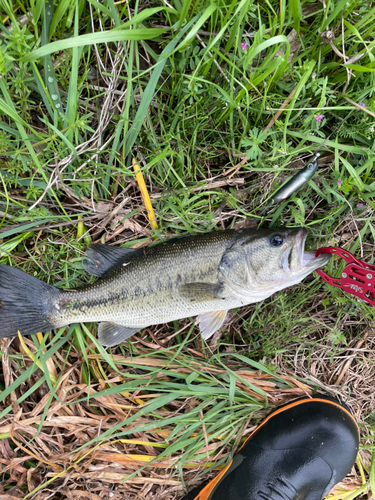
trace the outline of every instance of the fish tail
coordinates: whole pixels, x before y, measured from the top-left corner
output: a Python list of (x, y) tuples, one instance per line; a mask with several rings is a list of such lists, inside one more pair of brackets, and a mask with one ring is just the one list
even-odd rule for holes
[(48, 312), (50, 311), (51, 298), (60, 293), (60, 290), (43, 282), (36, 278), (18, 269), (6, 265), (0, 264), (0, 338), (12, 337), (17, 335), (19, 330), (22, 335), (29, 335), (34, 333), (47, 331), (56, 327), (50, 320)]

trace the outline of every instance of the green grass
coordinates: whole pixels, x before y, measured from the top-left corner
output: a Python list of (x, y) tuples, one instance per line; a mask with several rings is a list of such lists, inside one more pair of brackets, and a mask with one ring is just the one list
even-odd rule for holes
[[(88, 242), (99, 241), (130, 246), (150, 243), (154, 239), (248, 225), (306, 227), (310, 230), (309, 247), (339, 245), (373, 264), (375, 190), (374, 157), (375, 118), (374, 81), (374, 5), (358, 0), (317, 3), (307, 1), (265, 2), (219, 0), (215, 3), (173, 0), (169, 3), (120, 2), (87, 0), (31, 1), (0, 0), (0, 262), (18, 267), (56, 286), (72, 289), (90, 281), (81, 268), (81, 258)], [(120, 492), (134, 499), (140, 476), (153, 487), (146, 493), (169, 499), (181, 497), (183, 485), (195, 484), (208, 471), (226, 461), (238, 444), (241, 432), (257, 423), (279, 400), (264, 401), (237, 384), (233, 372), (251, 367), (272, 373), (277, 388), (285, 387), (276, 374), (302, 375), (313, 390), (320, 381), (326, 390), (336, 390), (357, 409), (365, 437), (373, 430), (371, 395), (367, 393), (367, 377), (353, 390), (350, 373), (360, 375), (360, 367), (373, 363), (370, 351), (354, 359), (346, 378), (335, 387), (336, 368), (361, 338), (369, 342), (368, 329), (374, 319), (374, 310), (311, 275), (302, 284), (281, 292), (262, 303), (234, 311), (216, 346), (203, 344), (189, 320), (153, 327), (112, 352), (123, 357), (113, 357), (95, 341), (97, 325), (75, 325), (44, 337), (48, 347), (43, 351), (36, 335), (24, 341), (36, 358), (30, 357), (16, 338), (9, 348), (2, 340), (4, 374), (0, 376), (0, 431), (20, 408), (24, 419), (35, 410), (40, 419), (29, 426), (36, 431), (2, 435), (12, 449), (20, 445), (18, 456), (30, 456), (23, 465), (32, 479), (18, 484), (19, 494), (35, 499), (38, 492), (56, 488), (57, 499), (71, 456), (87, 473), (85, 481), (94, 481), (89, 465), (96, 445), (115, 449), (117, 439), (150, 439), (161, 459), (173, 458), (173, 468), (138, 468), (123, 463), (119, 483), (129, 475)], [(48, 411), (57, 412), (61, 419), (79, 415), (88, 414), (107, 419), (101, 428), (92, 421), (77, 425), (77, 441), (70, 439), (71, 427), (55, 427), (65, 435), (63, 444), (53, 440), (51, 455), (63, 457), (55, 470), (47, 462), (48, 428)], [(305, 164), (319, 147), (320, 169), (305, 187), (261, 216), (261, 212), (283, 182)], [(132, 157), (140, 163), (158, 222), (158, 234), (151, 230), (131, 164)], [(150, 448), (121, 441), (121, 453), (152, 456)], [(364, 481), (373, 487), (374, 460), (368, 463), (364, 454)], [(202, 363), (224, 373), (204, 375), (190, 366), (199, 361), (198, 352)], [(6, 492), (16, 486), (16, 478), (7, 471), (1, 475)], [(127, 366), (127, 360), (155, 359), (155, 367)], [(134, 405), (139, 394), (148, 401), (136, 411), (120, 408)], [(334, 48), (319, 35), (328, 29), (334, 33)], [(168, 431), (169, 439), (151, 432), (156, 425)], [(81, 478), (72, 475), (70, 488), (82, 488)], [(328, 265), (327, 272), (338, 275), (341, 262)], [(294, 91), (272, 127), (266, 127)], [(162, 488), (162, 474), (169, 474), (170, 484)], [(208, 441), (221, 445), (202, 452)], [(112, 218), (109, 213), (122, 203), (121, 210)], [(366, 106), (356, 107), (345, 98)]]

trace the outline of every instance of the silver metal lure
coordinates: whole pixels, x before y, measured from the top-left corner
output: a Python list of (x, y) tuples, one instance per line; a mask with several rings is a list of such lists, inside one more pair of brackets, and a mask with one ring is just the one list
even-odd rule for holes
[[(308, 165), (298, 172), (285, 183), (272, 197), (270, 201), (262, 211), (259, 216), (263, 216), (269, 207), (278, 203), (290, 197), (293, 193), (297, 191), (313, 177), (318, 168), (318, 159), (321, 155), (316, 152), (312, 160), (308, 164)], [(348, 114), (341, 124), (335, 128), (318, 148), (319, 151), (327, 142), (331, 136), (339, 130), (356, 108), (353, 108)]]
[(261, 216), (267, 208), (281, 201), (286, 199), (299, 189), (313, 177), (316, 172), (318, 168), (318, 159), (321, 155), (318, 153), (316, 153), (313, 158), (311, 162), (302, 169), (288, 180), (280, 189), (276, 191), (272, 198), (265, 208), (261, 213)]

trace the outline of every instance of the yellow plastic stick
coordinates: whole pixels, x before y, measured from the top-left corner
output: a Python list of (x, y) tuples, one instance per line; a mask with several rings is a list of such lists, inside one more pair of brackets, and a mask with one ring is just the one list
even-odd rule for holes
[(132, 162), (137, 181), (141, 192), (145, 207), (148, 213), (148, 217), (150, 222), (151, 227), (156, 230), (158, 229), (156, 220), (150, 199), (146, 185), (144, 181), (143, 175), (138, 164), (134, 158)]

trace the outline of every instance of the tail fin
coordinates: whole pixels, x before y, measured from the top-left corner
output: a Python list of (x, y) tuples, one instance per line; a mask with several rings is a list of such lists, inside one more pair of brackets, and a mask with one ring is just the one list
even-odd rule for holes
[(18, 269), (0, 264), (0, 338), (3, 338), (16, 336), (18, 331), (23, 335), (28, 335), (40, 332), (45, 332), (55, 327), (49, 320), (48, 313), (51, 297), (59, 293), (58, 289), (39, 280)]

